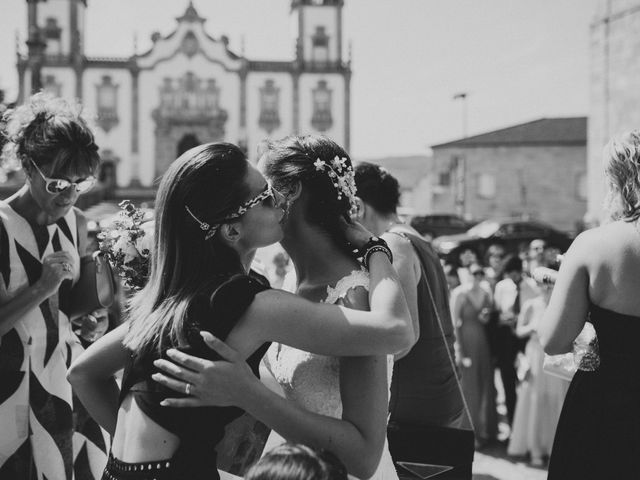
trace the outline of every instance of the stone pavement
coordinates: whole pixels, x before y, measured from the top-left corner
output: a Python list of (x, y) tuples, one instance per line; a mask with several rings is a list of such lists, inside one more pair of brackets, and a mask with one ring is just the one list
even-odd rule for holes
[(506, 443), (498, 443), (485, 447), (475, 453), (473, 468), (473, 480), (546, 480), (547, 476), (546, 468), (541, 468), (531, 467), (525, 458), (517, 458), (506, 456)]

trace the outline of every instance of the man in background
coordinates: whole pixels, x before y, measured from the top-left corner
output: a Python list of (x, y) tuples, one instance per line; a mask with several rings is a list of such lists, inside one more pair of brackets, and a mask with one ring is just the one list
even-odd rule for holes
[[(459, 426), (463, 416), (463, 401), (457, 383), (452, 363), (454, 338), (454, 331), (451, 319), (447, 281), (439, 259), (431, 245), (412, 228), (399, 220), (397, 212), (400, 196), (399, 185), (396, 179), (381, 167), (368, 163), (361, 163), (354, 168), (358, 199), (358, 220), (373, 233), (385, 239), (393, 252), (393, 264), (397, 271), (408, 303), (418, 340), (411, 349), (396, 356), (391, 389), (390, 412), (390, 422), (444, 426)], [(438, 321), (438, 315), (441, 319), (444, 337)]]

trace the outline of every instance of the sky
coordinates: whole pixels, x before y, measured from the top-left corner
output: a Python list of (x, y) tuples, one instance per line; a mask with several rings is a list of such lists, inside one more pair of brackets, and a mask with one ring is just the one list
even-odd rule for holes
[[(352, 77), (351, 154), (355, 159), (428, 154), (429, 146), (459, 138), (465, 133), (463, 101), (452, 99), (458, 93), (466, 93), (466, 133), (472, 135), (545, 117), (583, 116), (588, 114), (589, 44), (589, 27), (599, 0), (345, 0), (343, 15), (344, 56), (352, 52)], [(211, 36), (228, 35), (231, 50), (244, 53), (251, 60), (292, 60), (294, 48), (290, 27), (290, 0), (193, 0), (201, 16), (207, 18), (206, 27)], [(189, 0), (89, 0), (86, 22), (85, 53), (90, 56), (127, 56), (133, 53), (134, 37), (140, 53), (149, 49), (151, 32), (171, 33), (175, 26), (175, 18), (184, 12)], [(26, 0), (0, 0), (0, 88), (6, 89), (8, 100), (13, 100), (17, 91), (15, 60), (16, 31), (24, 48), (27, 27)]]

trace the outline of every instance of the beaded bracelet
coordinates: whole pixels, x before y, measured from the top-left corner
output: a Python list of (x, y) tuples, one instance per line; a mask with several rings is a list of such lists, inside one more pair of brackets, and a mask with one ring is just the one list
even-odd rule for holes
[(361, 258), (363, 265), (367, 270), (369, 267), (369, 259), (372, 254), (379, 251), (384, 253), (388, 258), (390, 263), (393, 263), (393, 258), (392, 253), (387, 244), (385, 240), (379, 237), (372, 236), (369, 240), (365, 245), (357, 250), (356, 253), (357, 258)]

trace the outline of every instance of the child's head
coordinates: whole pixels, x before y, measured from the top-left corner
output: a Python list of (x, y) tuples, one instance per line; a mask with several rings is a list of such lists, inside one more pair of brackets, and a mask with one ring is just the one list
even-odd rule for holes
[(304, 445), (287, 443), (279, 446), (270, 451), (248, 470), (245, 476), (245, 480), (347, 480), (347, 472), (345, 467), (335, 455), (328, 451), (318, 451)]

